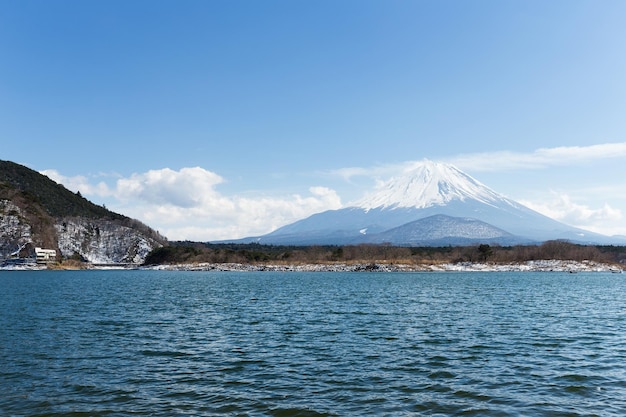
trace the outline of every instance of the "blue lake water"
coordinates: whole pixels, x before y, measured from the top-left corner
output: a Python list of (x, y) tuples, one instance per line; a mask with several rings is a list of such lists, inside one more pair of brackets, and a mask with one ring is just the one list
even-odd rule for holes
[(369, 416), (374, 415), (445, 416), (626, 416), (626, 275), (606, 273), (275, 273), (130, 271), (4, 272), (0, 272), (0, 416)]

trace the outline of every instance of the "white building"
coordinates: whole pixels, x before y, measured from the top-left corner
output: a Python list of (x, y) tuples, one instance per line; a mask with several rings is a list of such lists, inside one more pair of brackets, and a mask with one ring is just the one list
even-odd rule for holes
[(56, 250), (50, 249), (45, 249), (37, 247), (35, 247), (35, 249), (36, 261), (39, 263), (43, 263), (52, 262), (56, 261)]

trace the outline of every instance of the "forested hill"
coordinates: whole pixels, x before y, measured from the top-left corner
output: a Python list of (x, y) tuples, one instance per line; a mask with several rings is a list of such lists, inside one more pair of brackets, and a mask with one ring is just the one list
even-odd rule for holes
[[(12, 256), (27, 245), (57, 250), (57, 256), (61, 259), (69, 258), (85, 260), (94, 263), (141, 263), (151, 250), (166, 244), (167, 240), (157, 232), (139, 221), (111, 211), (84, 198), (78, 193), (74, 193), (47, 177), (33, 170), (10, 161), (0, 161), (0, 259)], [(29, 256), (20, 252), (19, 257)]]
[(126, 219), (127, 217), (113, 212), (102, 206), (97, 205), (84, 198), (78, 193), (74, 193), (44, 175), (24, 166), (8, 161), (0, 161), (0, 198), (8, 198), (10, 187), (21, 191), (22, 195), (33, 202), (38, 204), (50, 215), (54, 217), (79, 217), (117, 220)]

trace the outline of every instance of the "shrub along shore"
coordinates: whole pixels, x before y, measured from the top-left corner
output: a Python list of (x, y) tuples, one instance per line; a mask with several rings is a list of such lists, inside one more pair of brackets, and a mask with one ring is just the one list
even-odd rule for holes
[(219, 244), (184, 242), (175, 242), (151, 252), (146, 259), (144, 267), (154, 269), (184, 270), (293, 271), (452, 271), (460, 270), (467, 271), (622, 271), (626, 265), (626, 247), (581, 245), (560, 241), (550, 241), (543, 244), (505, 247), (483, 244), (459, 247), (399, 247), (387, 245), (305, 246), (282, 246), (251, 244)]
[(443, 272), (447, 271), (470, 272), (568, 272), (572, 273), (583, 272), (607, 272), (620, 273), (624, 270), (620, 265), (601, 263), (589, 261), (538, 260), (519, 263), (503, 264), (474, 262), (411, 265), (407, 264), (379, 263), (359, 264), (330, 263), (320, 264), (247, 264), (233, 263), (195, 263), (148, 266), (141, 269), (177, 271), (266, 271), (283, 272)]
[(210, 271), (327, 271), (348, 272), (369, 271), (392, 272), (465, 271), (509, 271), (622, 272), (626, 267), (626, 246), (607, 246), (579, 245), (561, 241), (550, 241), (537, 245), (503, 247), (481, 244), (473, 246), (449, 247), (397, 247), (388, 245), (320, 246), (280, 246), (253, 244), (218, 244), (187, 242), (172, 242), (166, 246), (153, 250), (142, 265), (95, 265), (70, 259), (64, 259), (57, 263), (44, 265), (32, 264), (21, 266), (7, 266), (0, 269), (132, 269)]

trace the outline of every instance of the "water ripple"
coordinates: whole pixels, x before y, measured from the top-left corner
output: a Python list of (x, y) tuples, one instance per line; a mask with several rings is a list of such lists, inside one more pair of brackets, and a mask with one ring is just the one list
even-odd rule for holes
[(347, 416), (392, 415), (443, 416), (626, 416), (626, 302), (622, 300), (626, 284), (611, 274), (493, 273), (372, 274), (366, 273), (196, 273), (153, 271), (3, 273), (0, 277), (0, 415), (15, 416)]

